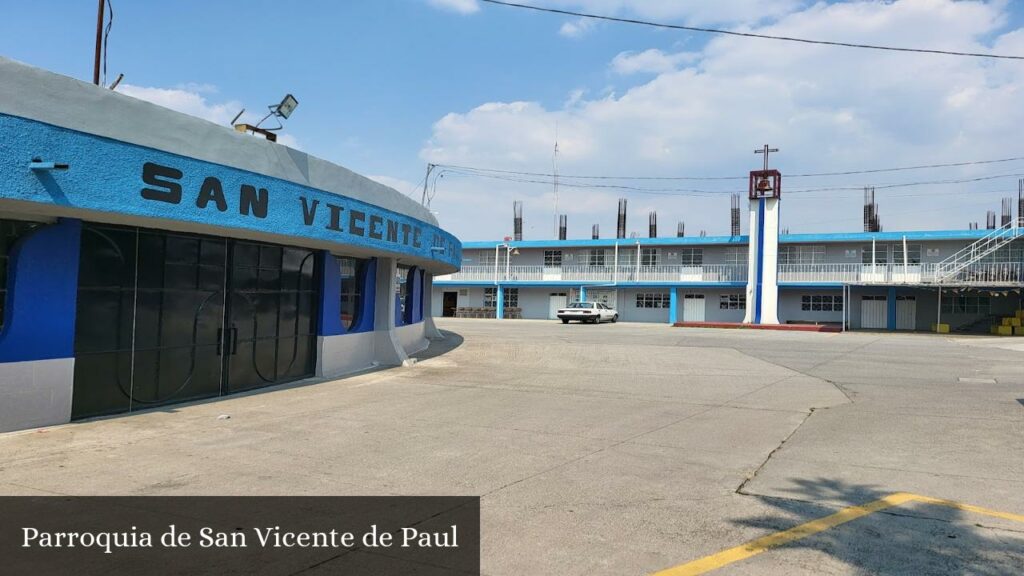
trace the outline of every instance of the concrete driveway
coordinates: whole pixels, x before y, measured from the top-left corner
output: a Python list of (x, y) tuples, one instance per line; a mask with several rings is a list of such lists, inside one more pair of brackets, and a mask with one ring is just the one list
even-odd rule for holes
[(433, 344), (413, 367), (367, 373), (335, 381), (279, 387), (247, 395), (35, 431), (0, 435), (0, 494), (178, 494), (482, 495), (483, 573), (493, 575), (570, 574), (688, 574), (1024, 574), (1024, 354), (996, 339), (864, 333), (832, 334), (672, 328), (648, 324), (563, 325), (554, 321), (439, 320), (448, 339)]

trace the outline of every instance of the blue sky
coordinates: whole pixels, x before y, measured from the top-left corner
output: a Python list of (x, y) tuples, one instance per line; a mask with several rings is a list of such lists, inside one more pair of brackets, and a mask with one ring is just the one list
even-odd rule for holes
[[(610, 23), (588, 25), (573, 19), (458, 0), (129, 2), (114, 0), (115, 17), (108, 60), (108, 82), (123, 71), (126, 92), (225, 124), (243, 105), (254, 115), (290, 91), (301, 103), (285, 130), (288, 144), (412, 192), (429, 161), (535, 172), (549, 172), (556, 123), (562, 143), (561, 172), (578, 174), (737, 175), (757, 166), (753, 148), (768, 140), (784, 149), (778, 161), (784, 173), (1024, 156), (1020, 135), (1024, 64), (882, 54), (724, 38)], [(812, 37), (955, 49), (994, 46), (1002, 52), (1024, 53), (1024, 9), (1019, 2), (969, 3), (929, 0), (831, 5), (785, 0), (724, 0), (718, 3), (644, 0), (536, 0), (541, 5), (680, 23), (783, 32)], [(978, 220), (1013, 188), (1024, 161), (987, 168), (884, 176), (870, 182), (858, 179), (794, 182), (791, 186), (886, 184), (1007, 173), (988, 186), (946, 185), (878, 193), (886, 228), (965, 227), (968, 218)], [(91, 77), (95, 6), (90, 2), (36, 0), (19, 11), (8, 8), (0, 24), (0, 55), (85, 80)], [(434, 207), (443, 225), (469, 240), (505, 235), (512, 199), (525, 200), (532, 236), (543, 237), (554, 212), (549, 186), (470, 178), (451, 173), (438, 184)], [(631, 228), (644, 228), (647, 210), (658, 210), (664, 234), (685, 218), (691, 231), (725, 232), (728, 197), (671, 196), (565, 188), (559, 208), (569, 214), (571, 234), (584, 237), (594, 221), (611, 231), (617, 196), (631, 198)], [(783, 224), (796, 232), (856, 228), (860, 194), (795, 196)], [(948, 208), (919, 208), (933, 191)]]

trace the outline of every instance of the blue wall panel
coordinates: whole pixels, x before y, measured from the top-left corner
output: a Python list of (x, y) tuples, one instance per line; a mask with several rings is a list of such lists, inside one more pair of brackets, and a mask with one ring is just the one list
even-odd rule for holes
[(5, 309), (6, 318), (0, 336), (0, 362), (13, 362), (73, 357), (74, 344), (81, 224), (79, 220), (62, 220), (56, 224), (39, 228), (19, 240), (12, 251), (8, 266), (8, 291)]

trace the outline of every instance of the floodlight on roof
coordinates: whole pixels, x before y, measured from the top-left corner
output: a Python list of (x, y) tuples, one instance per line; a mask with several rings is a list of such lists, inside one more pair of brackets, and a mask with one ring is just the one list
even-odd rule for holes
[(298, 105), (297, 99), (291, 94), (287, 94), (276, 107), (275, 114), (281, 118), (288, 119), (291, 114)]
[(279, 119), (277, 127), (269, 128), (263, 128), (259, 127), (271, 116), (281, 119), (288, 119), (298, 105), (298, 100), (290, 93), (284, 97), (280, 103), (268, 106), (269, 112), (256, 125), (251, 125), (246, 123), (240, 124), (234, 124), (244, 112), (244, 108), (236, 116), (231, 123), (235, 127), (236, 131), (243, 132), (250, 132), (264, 136), (270, 141), (276, 142), (277, 136), (273, 132), (282, 129), (283, 125)]

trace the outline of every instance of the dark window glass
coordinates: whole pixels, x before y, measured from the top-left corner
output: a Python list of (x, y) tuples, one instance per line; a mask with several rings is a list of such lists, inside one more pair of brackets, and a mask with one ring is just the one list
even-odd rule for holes
[(10, 277), (8, 266), (10, 255), (17, 240), (39, 225), (38, 223), (20, 221), (0, 220), (0, 329), (3, 325), (5, 309)]
[(340, 270), (341, 284), (341, 303), (340, 307), (341, 323), (345, 329), (349, 330), (358, 323), (360, 311), (363, 304), (362, 281), (367, 261), (362, 259), (343, 257), (338, 257)]

